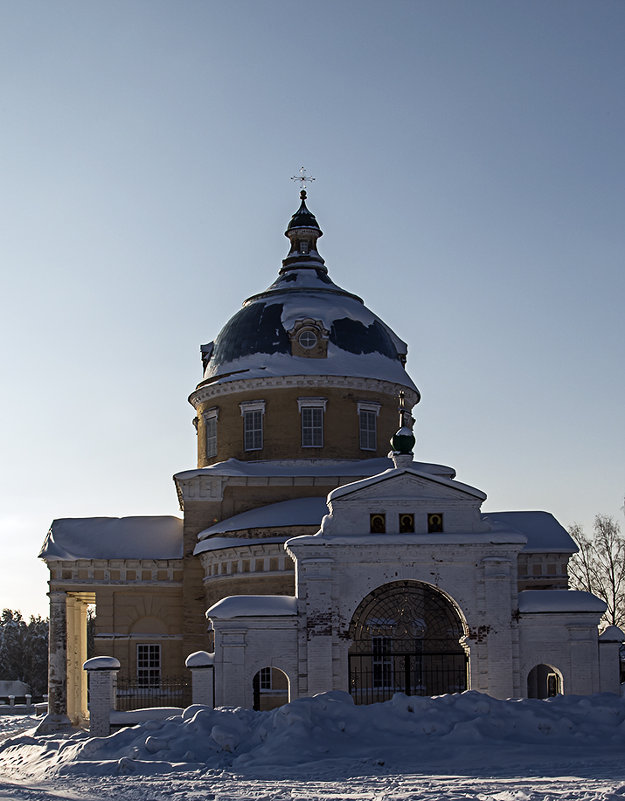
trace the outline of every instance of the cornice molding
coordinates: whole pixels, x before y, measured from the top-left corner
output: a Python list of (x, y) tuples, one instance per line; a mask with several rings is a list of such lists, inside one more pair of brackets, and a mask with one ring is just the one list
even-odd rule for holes
[(380, 392), (390, 395), (397, 395), (400, 390), (404, 391), (407, 404), (411, 407), (419, 400), (419, 394), (406, 385), (381, 379), (323, 375), (316, 376), (304, 375), (294, 375), (292, 376), (276, 376), (248, 379), (241, 379), (198, 387), (189, 397), (189, 402), (197, 409), (201, 403), (221, 397), (233, 395), (245, 392), (258, 391), (269, 389), (284, 389), (293, 388), (299, 390), (312, 387), (348, 389), (376, 392)]

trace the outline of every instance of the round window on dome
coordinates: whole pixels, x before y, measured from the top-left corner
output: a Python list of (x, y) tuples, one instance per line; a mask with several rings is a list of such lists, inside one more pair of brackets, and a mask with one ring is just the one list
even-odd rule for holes
[(304, 331), (299, 335), (298, 340), (299, 344), (305, 349), (310, 349), (314, 348), (317, 343), (317, 336), (311, 331)]

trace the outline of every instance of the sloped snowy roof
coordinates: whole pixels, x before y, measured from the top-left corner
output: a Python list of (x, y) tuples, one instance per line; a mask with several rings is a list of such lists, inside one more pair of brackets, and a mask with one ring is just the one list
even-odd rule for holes
[(511, 511), (509, 512), (496, 512), (484, 513), (483, 517), (493, 526), (493, 530), (516, 530), (527, 537), (527, 543), (524, 550), (536, 553), (577, 553), (577, 547), (569, 534), (550, 513), (542, 511)]
[(54, 520), (43, 544), (39, 557), (47, 561), (63, 560), (140, 558), (145, 559), (180, 559), (183, 554), (183, 524), (181, 519), (173, 516), (133, 516), (124, 518), (106, 517), (82, 518), (66, 518)]
[(297, 598), (290, 596), (262, 595), (249, 595), (245, 596), (229, 596), (219, 601), (208, 609), (206, 613), (206, 617), (215, 617), (223, 619), (242, 617), (293, 616), (297, 614)]
[(321, 497), (304, 497), (266, 505), (252, 509), (221, 521), (199, 533), (198, 539), (203, 540), (214, 535), (239, 530), (251, 528), (275, 528), (298, 525), (320, 525), (321, 519), (328, 511), (325, 495)]
[(473, 496), (481, 500), (485, 500), (487, 496), (480, 490), (460, 482), (451, 480), (444, 476), (436, 476), (425, 471), (417, 469), (413, 467), (402, 467), (398, 468), (392, 467), (378, 474), (344, 485), (333, 490), (328, 496), (328, 501), (331, 502), (337, 499), (357, 492), (367, 487), (382, 483), (405, 474), (411, 475), (431, 481)]
[(518, 593), (519, 611), (523, 613), (548, 613), (589, 612), (604, 613), (607, 607), (606, 603), (590, 593), (570, 590), (525, 590)]
[[(257, 476), (267, 477), (276, 476), (330, 476), (353, 477), (371, 476), (393, 468), (393, 460), (384, 457), (358, 460), (312, 459), (303, 460), (241, 461), (233, 458), (204, 467), (180, 472), (173, 478), (183, 480), (203, 475), (236, 476), (246, 477)], [(452, 478), (456, 475), (452, 467), (427, 463), (413, 462), (413, 468), (421, 472)]]

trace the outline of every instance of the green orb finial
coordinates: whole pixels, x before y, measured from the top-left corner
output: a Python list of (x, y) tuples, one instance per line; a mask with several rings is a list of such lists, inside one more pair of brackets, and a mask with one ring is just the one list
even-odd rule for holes
[(405, 394), (403, 390), (399, 392), (399, 430), (391, 437), (390, 442), (393, 452), (397, 454), (408, 455), (412, 453), (416, 440), (412, 430), (411, 424), (413, 420), (411, 416), (407, 411), (405, 407)]

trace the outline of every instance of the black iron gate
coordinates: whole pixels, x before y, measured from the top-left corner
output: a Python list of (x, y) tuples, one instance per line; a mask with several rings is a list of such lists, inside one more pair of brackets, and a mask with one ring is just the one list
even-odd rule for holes
[(397, 692), (413, 695), (429, 696), (466, 690), (468, 657), (461, 641), (464, 631), (459, 611), (446, 595), (424, 582), (406, 580), (392, 582), (378, 588), (365, 597), (354, 613), (348, 633), (352, 642), (349, 652), (349, 687), (355, 702), (364, 704), (387, 700)]
[(367, 653), (349, 654), (349, 663), (350, 692), (356, 704), (368, 704), (389, 700), (397, 691), (409, 695), (430, 696), (453, 692), (464, 692), (467, 688), (467, 658), (465, 654), (453, 653), (402, 653), (388, 654), (381, 656), (377, 653)]

